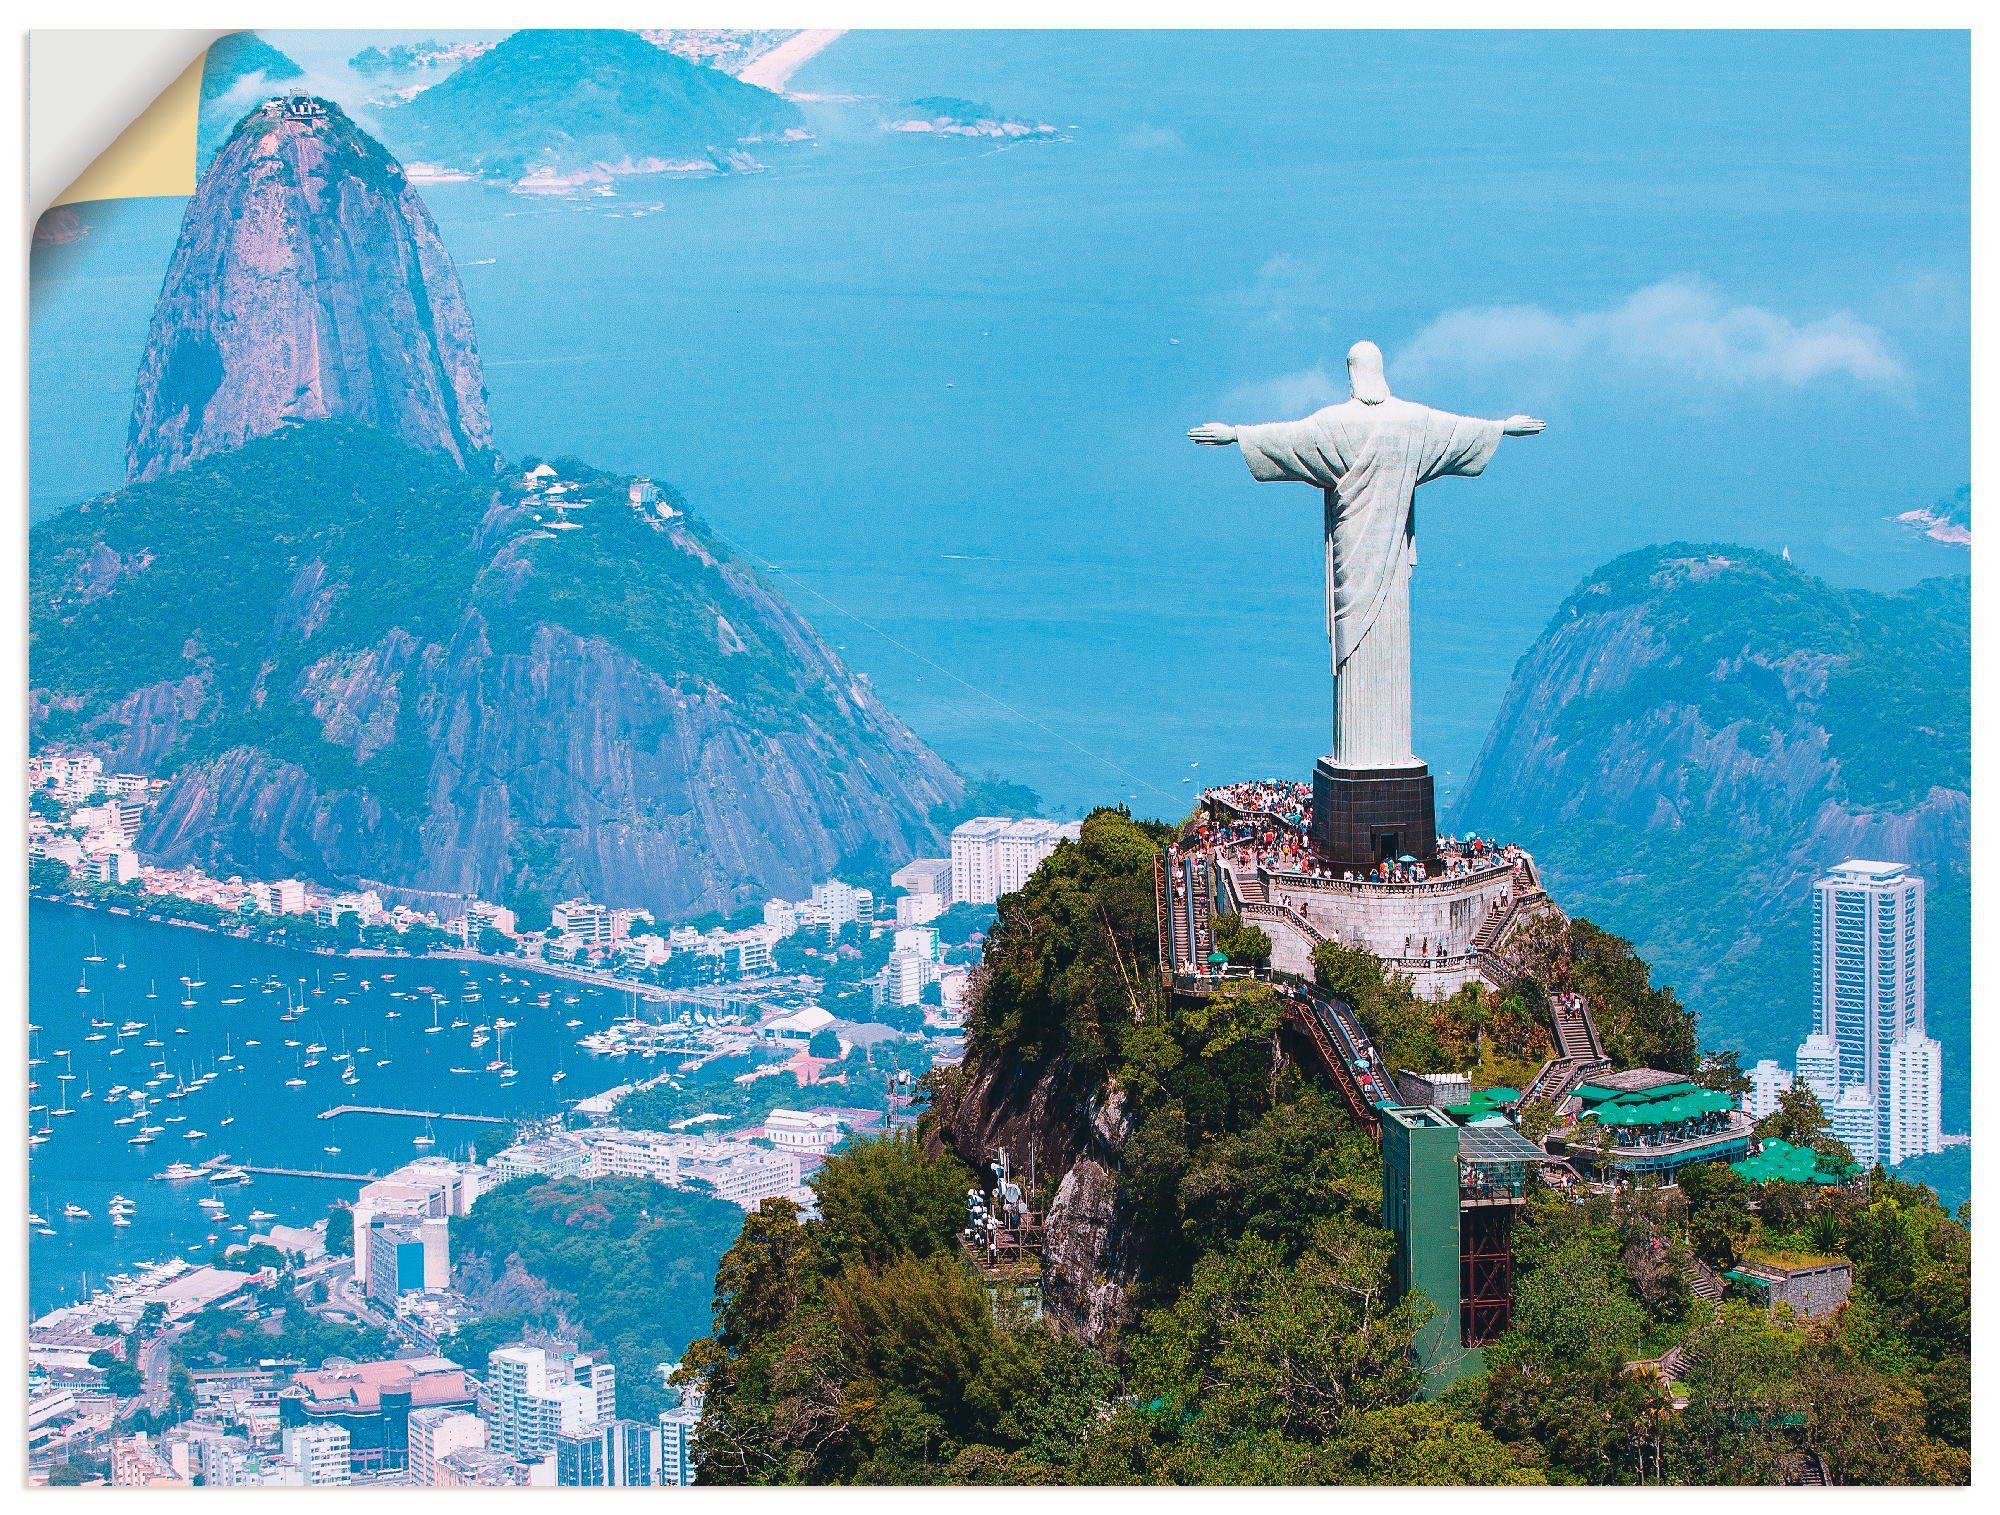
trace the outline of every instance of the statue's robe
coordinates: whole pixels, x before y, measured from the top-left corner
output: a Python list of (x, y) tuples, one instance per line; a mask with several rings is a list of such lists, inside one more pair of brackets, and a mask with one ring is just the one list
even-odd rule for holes
[(1382, 769), (1420, 766), (1411, 749), (1410, 580), (1415, 561), (1414, 492), (1419, 485), (1446, 475), (1477, 476), (1491, 458), (1502, 437), (1502, 423), (1458, 416), (1392, 397), (1371, 405), (1354, 399), (1298, 421), (1239, 426), (1235, 436), (1257, 480), (1307, 482), (1323, 488), (1325, 504), (1326, 610), (1335, 680), (1333, 764), (1346, 769)]

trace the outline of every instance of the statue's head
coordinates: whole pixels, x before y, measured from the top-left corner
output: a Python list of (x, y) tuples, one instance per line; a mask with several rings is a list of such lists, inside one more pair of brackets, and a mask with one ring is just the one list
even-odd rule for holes
[(1381, 350), (1373, 341), (1363, 340), (1355, 343), (1350, 349), (1347, 359), (1352, 398), (1366, 404), (1379, 404), (1390, 397)]

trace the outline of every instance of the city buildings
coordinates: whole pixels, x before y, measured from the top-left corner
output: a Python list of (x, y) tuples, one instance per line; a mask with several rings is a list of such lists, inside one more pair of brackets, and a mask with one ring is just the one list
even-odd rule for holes
[(325, 1422), (285, 1427), (282, 1433), (281, 1446), (284, 1461), (299, 1473), (299, 1483), (310, 1487), (345, 1485), (352, 1481), (349, 1432), (337, 1423)]
[(557, 1437), (615, 1417), (615, 1371), (610, 1363), (582, 1353), (552, 1353), (541, 1347), (518, 1345), (494, 1349), (489, 1358), (481, 1412), (489, 1427), (488, 1445), (525, 1463), (537, 1463), (555, 1452)]
[(1799, 1050), (1799, 1078), (1818, 1093), (1839, 1137), (1862, 1163), (1894, 1163), (1943, 1149), (1940, 1119), (1942, 1063), (1938, 1045), (1925, 1031), (1924, 882), (1904, 864), (1853, 858), (1833, 868), (1814, 885), (1813, 936), (1815, 1011), (1812, 1033)]
[(449, 1267), (444, 1230), (384, 1233), (381, 1251), (371, 1238), (378, 1217), (412, 1221), (468, 1214), (480, 1191), (483, 1175), (479, 1168), (435, 1156), (415, 1159), (361, 1189), (352, 1207), (355, 1243), (353, 1265), (355, 1281), (365, 1294), (386, 1299), (406, 1291), (407, 1273), (401, 1272), (378, 1293), (372, 1271), (378, 1257), (396, 1260), (399, 1270), (408, 1265), (409, 1252), (392, 1250), (416, 1242), (422, 1248), (421, 1265), (426, 1282), (412, 1287), (441, 1288)]
[(393, 1308), (396, 1300), (406, 1293), (444, 1289), (449, 1283), (448, 1220), (443, 1216), (424, 1216), (400, 1213), (377, 1213), (370, 1218), (365, 1229), (356, 1229), (354, 1240), (357, 1255), (365, 1248), (369, 1254), (364, 1287), (369, 1297)]
[(979, 817), (960, 824), (951, 834), (951, 902), (989, 904), (1021, 887), (1036, 867), (1054, 851), (1059, 842), (1080, 835), (1081, 822), (1061, 823), (1040, 819), (1011, 820), (999, 817)]
[(1777, 1111), (1781, 1095), (1795, 1085), (1795, 1075), (1773, 1059), (1762, 1059), (1753, 1066), (1748, 1075), (1751, 1086), (1743, 1101), (1743, 1109), (1754, 1120), (1761, 1120)]
[(661, 1483), (661, 1427), (631, 1420), (614, 1419), (595, 1423), (558, 1435), (555, 1446), (555, 1485), (562, 1487), (651, 1487)]
[(1894, 1165), (1908, 1158), (1942, 1151), (1944, 1145), (1941, 1126), (1942, 1050), (1938, 1041), (1919, 1030), (1906, 1033), (1891, 1046), (1886, 1107), (1883, 1113), (1883, 1139), (1886, 1161)]
[(487, 1424), (469, 1410), (448, 1406), (437, 1406), (412, 1411), (409, 1417), (407, 1466), (413, 1483), (420, 1486), (438, 1486), (442, 1462), (453, 1453), (465, 1449), (482, 1449), (486, 1447)]
[(660, 1435), (660, 1472), (658, 1482), (664, 1486), (692, 1486), (696, 1481), (695, 1436), (701, 1416), (702, 1398), (698, 1391), (688, 1391), (680, 1405), (662, 1412), (659, 1417)]
[(404, 1468), (409, 1453), (409, 1420), (417, 1410), (431, 1408), (470, 1409), (476, 1401), (473, 1389), (460, 1365), (441, 1357), (378, 1360), (299, 1373), (278, 1398), (282, 1427), (336, 1426), (346, 1435), (350, 1463), (355, 1470), (390, 1470)]

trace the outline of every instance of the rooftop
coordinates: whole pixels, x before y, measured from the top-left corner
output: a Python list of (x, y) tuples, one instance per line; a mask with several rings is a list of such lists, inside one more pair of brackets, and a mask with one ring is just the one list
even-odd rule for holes
[(1682, 1075), (1649, 1068), (1638, 1068), (1593, 1077), (1585, 1087), (1607, 1090), (1617, 1094), (1639, 1092), (1685, 1081)]
[(1888, 880), (1900, 877), (1908, 872), (1908, 864), (1862, 859), (1849, 859), (1830, 869), (1830, 874), (1837, 877), (1850, 877), (1877, 880)]
[(1459, 1146), (1461, 1160), (1479, 1166), (1518, 1163), (1539, 1163), (1546, 1160), (1548, 1155), (1540, 1146), (1524, 1137), (1511, 1125), (1493, 1124), (1461, 1128)]
[(1755, 1272), (1793, 1273), (1829, 1267), (1850, 1265), (1846, 1257), (1781, 1248), (1767, 1248), (1752, 1246), (1744, 1251), (1739, 1264), (1741, 1270)]
[(472, 1394), (460, 1365), (440, 1356), (408, 1359), (385, 1359), (297, 1374), (295, 1384), (314, 1407), (324, 1411), (346, 1408), (370, 1412), (379, 1411), (382, 1392), (409, 1389), (413, 1405), (428, 1405), (471, 1400)]

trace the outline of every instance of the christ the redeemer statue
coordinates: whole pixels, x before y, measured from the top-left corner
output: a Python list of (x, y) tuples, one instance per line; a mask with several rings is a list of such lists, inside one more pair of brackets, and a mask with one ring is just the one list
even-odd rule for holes
[(1520, 414), (1501, 421), (1464, 418), (1392, 396), (1378, 346), (1362, 340), (1347, 355), (1352, 398), (1298, 421), (1239, 426), (1210, 423), (1193, 428), (1188, 436), (1201, 445), (1240, 445), (1255, 479), (1312, 483), (1324, 490), (1327, 622), (1334, 673), (1333, 744), (1315, 777), (1315, 835), (1345, 863), (1365, 865), (1407, 852), (1428, 862), (1436, 853), (1429, 772), (1412, 751), (1410, 582), (1415, 560), (1414, 491), (1439, 476), (1480, 474), (1505, 435), (1537, 435), (1545, 423)]

